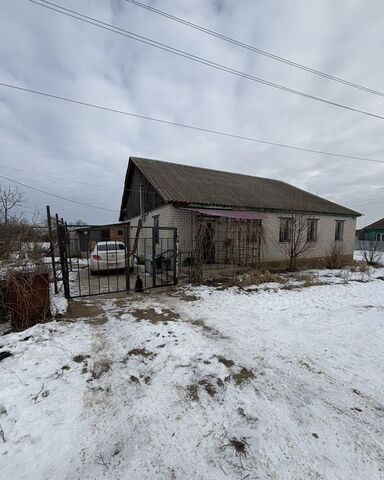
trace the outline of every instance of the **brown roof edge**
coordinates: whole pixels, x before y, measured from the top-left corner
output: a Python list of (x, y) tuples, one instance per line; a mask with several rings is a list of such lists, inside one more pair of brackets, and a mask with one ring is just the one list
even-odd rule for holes
[(380, 229), (378, 230), (384, 229), (384, 218), (381, 219), (363, 228), (362, 230), (371, 230)]

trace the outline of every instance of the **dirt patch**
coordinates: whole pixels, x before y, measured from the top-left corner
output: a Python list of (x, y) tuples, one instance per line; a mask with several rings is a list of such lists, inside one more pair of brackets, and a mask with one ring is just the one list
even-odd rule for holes
[(210, 336), (217, 337), (223, 339), (227, 338), (217, 330), (205, 324), (203, 320), (199, 319), (192, 320), (186, 319), (188, 320), (184, 320), (192, 325), (197, 326), (202, 328), (204, 332)]
[(107, 359), (103, 359), (105, 360), (96, 361), (91, 372), (91, 375), (93, 379), (99, 379), (110, 370), (112, 362)]
[(232, 375), (233, 380), (234, 380), (237, 385), (241, 385), (246, 382), (250, 380), (255, 378), (255, 376), (252, 370), (242, 367), (240, 371), (239, 372)]
[(98, 325), (102, 325), (108, 322), (108, 318), (104, 315), (101, 315), (97, 317), (88, 318), (84, 320), (85, 323), (98, 326)]
[(161, 323), (166, 324), (169, 322), (174, 322), (180, 319), (180, 315), (169, 309), (163, 308), (160, 312), (155, 310), (154, 308), (148, 308), (144, 309), (135, 309), (128, 312), (133, 316), (139, 321), (145, 320), (150, 322), (153, 324)]
[(73, 357), (72, 360), (77, 363), (81, 363), (85, 361), (86, 359), (90, 358), (90, 355), (77, 355)]
[(223, 364), (228, 368), (230, 368), (234, 366), (234, 361), (226, 358), (223, 356), (219, 356), (221, 355), (217, 356), (218, 362), (219, 362)]
[(101, 307), (93, 303), (87, 303), (83, 301), (75, 301), (70, 303), (68, 311), (68, 316), (73, 319), (77, 319), (84, 318), (91, 319), (99, 316), (103, 314)]
[(177, 291), (173, 293), (169, 296), (176, 297), (181, 300), (187, 302), (191, 302), (199, 300), (200, 298), (194, 294), (189, 294), (183, 291)]
[(138, 356), (144, 357), (145, 358), (152, 359), (156, 357), (157, 355), (157, 353), (151, 352), (145, 349), (147, 348), (144, 347), (142, 348), (136, 348), (132, 349), (127, 353), (127, 357)]

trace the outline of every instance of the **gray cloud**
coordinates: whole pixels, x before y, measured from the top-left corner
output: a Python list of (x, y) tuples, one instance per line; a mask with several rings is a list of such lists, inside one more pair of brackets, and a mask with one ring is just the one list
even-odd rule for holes
[[(171, 55), (33, 5), (25, 0), (3, 0), (0, 24), (3, 40), (0, 44), (0, 77), (3, 81), (111, 107), (269, 140), (349, 154), (384, 159), (382, 139), (383, 121), (345, 111), (272, 89)], [(383, 186), (384, 165), (335, 158), (217, 137), (90, 109), (0, 88), (0, 116), (1, 164), (24, 169), (24, 173), (0, 167), (3, 175), (76, 200), (112, 209), (119, 209), (128, 155), (136, 155), (281, 179), (365, 213), (360, 223), (365, 224), (383, 216), (384, 191)], [(299, 62), (378, 90), (383, 89), (384, 71), (381, 62), (381, 48), (384, 38), (384, 4), (379, 0), (368, 3), (355, 0), (311, 2), (303, 1), (194, 1), (158, 0), (155, 6), (243, 41)], [(190, 52), (287, 86), (383, 115), (384, 99), (319, 78), (230, 45), (131, 5), (123, 0), (56, 0), (62, 5)], [(42, 208), (48, 203), (69, 221), (81, 218), (94, 223), (117, 221), (117, 214), (82, 207), (27, 190), (27, 209)], [(27, 171), (62, 177), (62, 181), (36, 176)], [(75, 183), (74, 178), (91, 185)]]

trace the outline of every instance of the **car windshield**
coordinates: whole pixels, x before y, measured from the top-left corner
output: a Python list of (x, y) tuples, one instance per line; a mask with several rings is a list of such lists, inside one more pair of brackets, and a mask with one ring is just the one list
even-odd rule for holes
[(109, 244), (105, 244), (97, 245), (97, 250), (100, 251), (110, 251), (125, 250), (125, 245), (121, 243), (107, 243)]

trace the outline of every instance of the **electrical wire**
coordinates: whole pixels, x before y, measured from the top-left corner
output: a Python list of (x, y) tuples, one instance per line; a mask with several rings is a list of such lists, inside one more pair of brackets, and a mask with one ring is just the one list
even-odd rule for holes
[(384, 160), (373, 159), (369, 158), (332, 152), (297, 146), (259, 139), (238, 134), (231, 133), (218, 130), (210, 129), (188, 124), (166, 120), (163, 119), (116, 109), (74, 99), (27, 88), (2, 82), (0, 82), (0, 86), (41, 96), (83, 106), (118, 114), (146, 120), (159, 123), (207, 133), (236, 139), (245, 141), (258, 143), (288, 149), (307, 152), (335, 157), (382, 164)]
[(75, 11), (45, 0), (35, 1), (37, 0), (27, 0), (31, 3), (67, 16), (112, 32), (134, 40), (185, 58), (190, 60), (233, 75), (289, 93), (303, 97), (312, 100), (378, 119), (384, 120), (384, 116), (363, 110), (307, 93), (266, 80), (210, 60), (204, 58), (173, 47), (121, 28)]
[(45, 178), (57, 180), (70, 182), (83, 184), (88, 186), (97, 187), (102, 187), (107, 185), (105, 184), (98, 184), (90, 183), (76, 179), (65, 177), (60, 177), (49, 175), (44, 174), (36, 172), (26, 171), (27, 170), (17, 168), (2, 164), (0, 164), (0, 168), (1, 167), (19, 172), (23, 173), (24, 174), (28, 174), (37, 176)]
[(115, 210), (97, 206), (85, 203), (65, 197), (40, 189), (35, 187), (15, 180), (6, 176), (0, 174), (0, 178), (2, 178), (6, 180), (16, 184), (33, 190), (53, 197), (73, 203), (91, 208), (112, 212), (118, 212), (118, 210)]
[(347, 80), (307, 66), (267, 51), (245, 43), (220, 33), (187, 20), (151, 6), (140, 2), (136, 0), (124, 0), (127, 2), (138, 7), (143, 8), (154, 13), (202, 32), (225, 41), (229, 43), (251, 51), (305, 71), (342, 84), (370, 93), (383, 97), (384, 97), (384, 92), (379, 91)]

